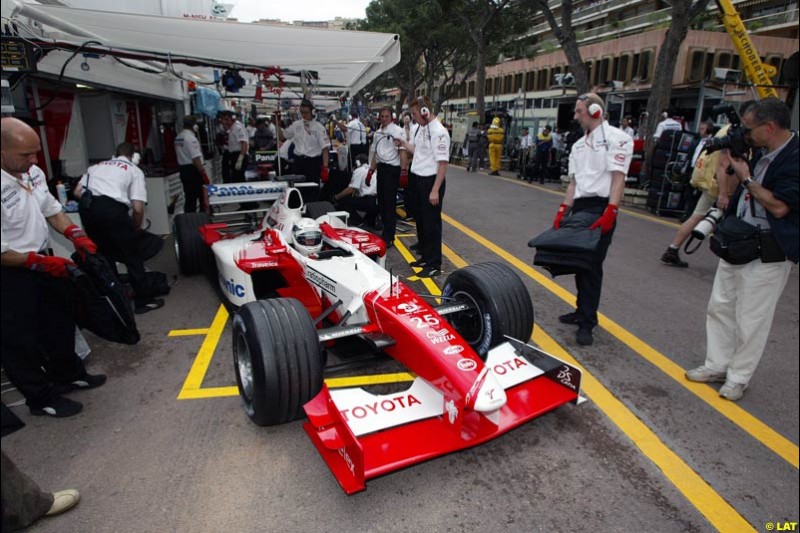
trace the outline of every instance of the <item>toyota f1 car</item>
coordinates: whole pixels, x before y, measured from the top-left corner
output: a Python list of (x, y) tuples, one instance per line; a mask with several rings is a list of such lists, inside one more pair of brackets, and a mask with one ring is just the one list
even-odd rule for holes
[[(189, 274), (216, 269), (220, 288), (229, 303), (238, 307), (233, 320), (233, 352), (237, 384), (245, 411), (253, 422), (262, 426), (286, 423), (306, 416), (305, 430), (347, 495), (365, 489), (366, 480), (422, 461), (483, 443), (566, 403), (580, 402), (580, 370), (526, 343), (532, 331), (534, 315), (531, 299), (521, 279), (508, 267), (499, 263), (476, 264), (452, 272), (445, 282), (440, 305), (435, 306), (384, 268), (385, 245), (378, 237), (347, 225), (346, 213), (331, 212), (334, 207), (324, 202), (304, 204), (300, 190), (284, 182), (251, 183), (247, 199), (276, 199), (258, 226), (237, 232), (233, 224), (213, 223), (206, 212), (175, 216), (176, 251), (182, 271)], [(326, 364), (328, 352), (347, 340), (359, 340), (374, 352), (387, 354), (416, 376), (410, 387), (392, 394), (375, 394), (359, 388), (329, 390), (322, 379), (337, 365)], [(206, 188), (210, 206), (242, 200), (242, 186), (217, 185)]]

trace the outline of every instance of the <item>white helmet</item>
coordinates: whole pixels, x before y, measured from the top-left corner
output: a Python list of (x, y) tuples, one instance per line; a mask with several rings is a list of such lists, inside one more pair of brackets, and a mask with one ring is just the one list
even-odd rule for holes
[(322, 247), (322, 233), (319, 224), (314, 220), (310, 218), (302, 218), (294, 223), (292, 231), (292, 238), (295, 249), (303, 255), (308, 256), (319, 252)]

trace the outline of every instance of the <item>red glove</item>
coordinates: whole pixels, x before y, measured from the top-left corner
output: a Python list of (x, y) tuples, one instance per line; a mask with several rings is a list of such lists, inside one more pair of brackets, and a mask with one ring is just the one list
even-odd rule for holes
[(208, 175), (204, 170), (201, 174), (202, 180), (205, 185), (211, 184), (211, 182)]
[(555, 229), (559, 229), (562, 220), (565, 215), (569, 212), (570, 208), (567, 204), (562, 203), (559, 208), (557, 212), (556, 216), (554, 220), (553, 226)]
[(370, 168), (368, 171), (365, 182), (368, 187), (371, 185), (371, 181), (372, 177), (374, 174), (374, 169)]
[(613, 204), (609, 204), (604, 211), (600, 218), (591, 225), (589, 229), (601, 228), (601, 233), (604, 234), (608, 233), (614, 226), (618, 211), (618, 207)]
[(399, 184), (400, 188), (406, 188), (408, 184), (408, 169), (401, 169), (399, 179)]
[(30, 252), (24, 264), (24, 267), (32, 270), (46, 273), (54, 277), (61, 278), (69, 278), (68, 268), (72, 267), (77, 268), (76, 264), (65, 258), (53, 256), (45, 256)]
[(329, 178), (329, 168), (325, 166), (321, 167), (320, 175), (320, 179), (322, 183), (327, 183)]
[(87, 254), (92, 255), (97, 253), (97, 247), (96, 245), (79, 226), (74, 224), (69, 226), (65, 229), (64, 234), (68, 239), (72, 241), (76, 251), (83, 257)]

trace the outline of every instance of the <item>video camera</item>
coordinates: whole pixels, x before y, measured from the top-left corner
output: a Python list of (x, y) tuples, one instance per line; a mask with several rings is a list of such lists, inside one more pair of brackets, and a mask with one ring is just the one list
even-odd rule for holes
[(728, 149), (732, 156), (742, 159), (747, 159), (747, 153), (751, 146), (746, 138), (748, 128), (742, 125), (739, 115), (733, 106), (726, 104), (721, 104), (714, 107), (712, 111), (714, 117), (724, 113), (728, 119), (730, 126), (725, 136), (712, 138), (705, 146), (706, 153), (710, 154), (716, 151), (724, 149)]

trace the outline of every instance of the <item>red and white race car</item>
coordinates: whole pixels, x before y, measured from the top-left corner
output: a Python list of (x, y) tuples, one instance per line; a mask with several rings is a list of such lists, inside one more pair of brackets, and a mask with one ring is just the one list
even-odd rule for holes
[[(207, 213), (179, 214), (175, 219), (176, 251), (184, 274), (216, 269), (221, 291), (238, 308), (233, 318), (233, 351), (238, 389), (247, 415), (259, 426), (280, 424), (307, 417), (304, 429), (347, 494), (365, 489), (366, 480), (435, 457), (483, 443), (568, 402), (580, 403), (580, 370), (528, 344), (535, 319), (527, 287), (508, 266), (498, 263), (475, 264), (449, 274), (438, 307), (433, 296), (418, 294), (384, 268), (385, 247), (379, 238), (359, 229), (347, 227), (345, 213), (330, 212), (333, 206), (323, 202), (304, 205), (300, 191), (284, 183), (260, 225), (243, 232), (226, 223), (212, 223)], [(361, 388), (329, 389), (322, 379), (341, 366), (328, 363), (328, 352), (345, 361), (348, 354), (335, 351), (344, 341), (357, 341), (374, 352), (387, 354), (416, 377), (409, 387), (390, 394), (374, 394)], [(227, 199), (242, 200), (223, 186), (212, 186)]]

